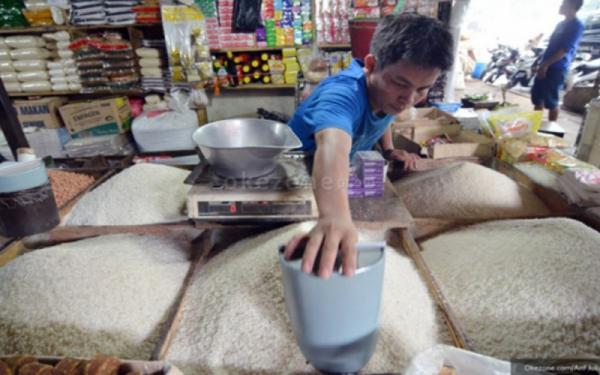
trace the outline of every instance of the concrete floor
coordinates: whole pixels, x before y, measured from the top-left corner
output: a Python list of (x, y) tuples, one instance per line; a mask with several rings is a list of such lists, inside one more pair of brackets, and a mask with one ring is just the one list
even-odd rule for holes
[[(559, 125), (565, 129), (565, 138), (571, 145), (575, 145), (576, 138), (578, 134), (580, 127), (583, 123), (583, 115), (562, 109), (561, 110), (558, 120)], [(485, 83), (480, 80), (467, 79), (465, 83), (465, 90), (456, 90), (455, 97), (460, 98), (465, 95), (476, 94), (481, 94), (488, 93), (494, 96), (496, 100), (502, 101), (502, 94), (499, 88)], [(531, 103), (529, 93), (512, 90), (507, 93), (506, 101), (510, 103), (516, 104), (521, 108), (525, 110), (532, 110), (533, 106)], [(547, 110), (544, 113), (544, 121), (547, 121)]]

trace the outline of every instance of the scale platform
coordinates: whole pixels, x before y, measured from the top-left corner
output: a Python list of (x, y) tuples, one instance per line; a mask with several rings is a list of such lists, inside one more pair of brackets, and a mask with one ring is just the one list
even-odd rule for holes
[(318, 217), (316, 203), (312, 189), (312, 181), (308, 169), (307, 162), (303, 153), (284, 153), (280, 158), (274, 171), (264, 176), (250, 179), (241, 179), (225, 178), (215, 174), (209, 164), (204, 160), (199, 163), (184, 182), (192, 185), (187, 200), (188, 217), (193, 220), (204, 222), (234, 222), (273, 221), (288, 222), (314, 219)]

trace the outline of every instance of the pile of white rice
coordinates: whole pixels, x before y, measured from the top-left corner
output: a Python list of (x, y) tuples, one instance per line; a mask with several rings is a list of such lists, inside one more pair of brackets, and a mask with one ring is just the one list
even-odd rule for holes
[(149, 359), (158, 339), (159, 332), (174, 302), (189, 268), (189, 245), (177, 240), (159, 237), (132, 235), (110, 235), (68, 243), (32, 252), (19, 257), (0, 269), (0, 354), (21, 354), (92, 357), (99, 353), (126, 358)]
[(542, 201), (533, 193), (520, 186), (513, 180), (501, 173), (477, 164), (464, 162), (455, 164), (434, 170), (412, 174), (395, 182), (394, 186), (410, 212), (415, 217), (460, 218), (478, 218), (483, 219), (529, 217), (537, 217), (549, 215), (549, 211)]
[[(281, 274), (278, 262), (278, 246), (286, 243), (294, 234), (308, 231), (313, 224), (305, 223), (279, 229), (235, 244), (208, 262), (190, 287), (183, 317), (167, 358), (188, 375), (218, 373), (283, 373), (293, 371), (315, 371), (305, 361), (296, 343), (286, 311)], [(387, 250), (380, 322), (381, 326), (377, 350), (365, 370), (369, 372), (399, 372), (412, 356), (437, 343), (437, 327), (434, 306), (425, 286), (410, 260), (392, 250)]]
[(556, 219), (503, 221), (485, 223), (436, 237), (422, 244), (424, 258), (473, 344), (476, 351), (499, 358), (572, 357), (589, 354), (600, 356), (600, 242), (600, 234), (577, 221), (562, 218)]
[(174, 222), (186, 219), (182, 212), (190, 186), (183, 183), (190, 171), (173, 167), (146, 163), (131, 166), (114, 176), (92, 191), (84, 195), (73, 208), (65, 220), (65, 225), (71, 226), (86, 225), (96, 226), (109, 225), (135, 225)]

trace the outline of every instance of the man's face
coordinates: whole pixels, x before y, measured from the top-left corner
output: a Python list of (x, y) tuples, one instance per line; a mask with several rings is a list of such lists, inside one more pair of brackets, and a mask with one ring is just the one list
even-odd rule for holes
[(367, 77), (369, 84), (369, 100), (378, 110), (390, 115), (395, 115), (410, 107), (426, 98), (428, 91), (435, 82), (442, 71), (437, 68), (423, 68), (406, 61), (402, 60), (387, 66), (383, 70), (375, 69), (370, 69), (369, 57), (372, 59), (371, 63), (375, 62), (373, 56), (368, 56), (365, 60), (365, 65), (367, 72)]

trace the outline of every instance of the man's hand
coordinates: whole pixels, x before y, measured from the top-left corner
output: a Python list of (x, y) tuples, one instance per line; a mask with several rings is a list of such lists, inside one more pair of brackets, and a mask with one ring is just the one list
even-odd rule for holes
[(540, 79), (545, 79), (547, 73), (548, 67), (548, 65), (544, 64), (540, 64), (540, 65), (537, 71), (537, 78)]
[(412, 171), (416, 170), (418, 161), (421, 159), (419, 155), (412, 153), (407, 152), (406, 150), (395, 149), (385, 156), (390, 160), (402, 161), (404, 164), (404, 171)]
[(357, 264), (357, 252), (355, 247), (358, 237), (357, 231), (350, 217), (338, 217), (329, 218), (325, 217), (319, 219), (314, 228), (306, 235), (298, 235), (291, 239), (287, 245), (284, 254), (287, 260), (293, 253), (296, 248), (303, 240), (308, 239), (305, 250), (302, 262), (302, 272), (311, 273), (318, 252), (322, 251), (318, 275), (322, 278), (326, 279), (331, 276), (338, 250), (341, 254), (343, 273), (346, 276), (352, 276), (356, 270)]

